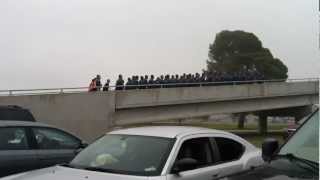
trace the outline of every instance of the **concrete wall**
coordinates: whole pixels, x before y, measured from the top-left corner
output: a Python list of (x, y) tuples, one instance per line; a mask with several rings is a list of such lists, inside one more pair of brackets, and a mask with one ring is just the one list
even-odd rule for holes
[(106, 93), (89, 93), (67, 94), (34, 95), (22, 96), (18, 96), (0, 97), (0, 105), (18, 105), (30, 109), (37, 121), (53, 125), (64, 129), (80, 137), (89, 142), (106, 132), (111, 125), (115, 107), (115, 96), (114, 92), (110, 92)]
[(138, 123), (159, 121), (171, 119), (183, 119), (197, 117), (208, 116), (214, 114), (247, 112), (294, 107), (300, 107), (319, 103), (319, 81), (313, 82), (293, 82), (291, 83), (277, 82), (258, 84), (229, 85), (225, 86), (207, 86), (199, 87), (177, 88), (157, 89), (143, 90), (125, 91), (117, 92), (116, 97), (116, 111), (114, 119), (116, 125), (124, 125)]
[(207, 116), (215, 114), (229, 113), (252, 112), (264, 110), (276, 109), (305, 106), (319, 103), (318, 96), (314, 95), (302, 95), (300, 96), (290, 96), (265, 98), (261, 98), (241, 100), (220, 101), (212, 102), (194, 103), (175, 105), (167, 105), (152, 107), (142, 107), (122, 109), (117, 110), (115, 116), (115, 121), (116, 125), (125, 125), (137, 123), (153, 122), (171, 119), (183, 119), (197, 117)]
[(123, 109), (141, 107), (148, 107), (164, 105), (171, 105), (182, 104), (197, 103), (221, 101), (232, 100), (236, 100), (256, 98), (274, 97), (283, 96), (290, 96), (312, 94), (318, 94), (319, 90), (319, 82), (296, 82), (292, 83), (274, 82), (273, 83), (257, 84), (232, 85), (222, 86), (209, 86), (199, 87), (177, 88), (156, 89), (138, 90), (117, 92), (116, 97), (116, 109)]

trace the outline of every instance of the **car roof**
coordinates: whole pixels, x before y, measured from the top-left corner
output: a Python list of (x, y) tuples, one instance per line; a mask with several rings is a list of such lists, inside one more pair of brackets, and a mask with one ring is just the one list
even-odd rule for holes
[(22, 106), (12, 105), (0, 105), (0, 109), (12, 109), (25, 110), (25, 108), (21, 107)]
[(45, 127), (54, 127), (52, 126), (38, 122), (22, 121), (5, 120), (0, 120), (0, 127), (9, 127), (18, 126), (22, 127), (27, 126)]
[(217, 130), (199, 127), (185, 126), (148, 126), (144, 127), (140, 127), (124, 129), (116, 130), (112, 131), (106, 134), (112, 134), (131, 135), (152, 136), (158, 137), (173, 138), (177, 137), (178, 136), (184, 136), (193, 134), (204, 133), (217, 133), (222, 134), (220, 133), (227, 134), (231, 134), (224, 131)]

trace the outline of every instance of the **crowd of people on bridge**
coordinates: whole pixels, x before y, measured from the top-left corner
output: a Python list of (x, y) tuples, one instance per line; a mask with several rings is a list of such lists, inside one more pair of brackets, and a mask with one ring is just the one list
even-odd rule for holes
[[(115, 84), (115, 90), (122, 90), (145, 89), (163, 88), (182, 87), (192, 87), (203, 86), (224, 85), (231, 84), (252, 83), (249, 81), (265, 80), (264, 75), (256, 70), (247, 70), (243, 71), (231, 73), (219, 72), (207, 72), (191, 74), (191, 73), (187, 74), (185, 73), (181, 75), (178, 74), (174, 75), (161, 75), (157, 77), (153, 75), (136, 76), (128, 77), (126, 82), (122, 75), (120, 74)], [(104, 85), (102, 85), (101, 80), (101, 76), (97, 75), (91, 82), (89, 87), (89, 91), (110, 91), (110, 79), (107, 79)]]

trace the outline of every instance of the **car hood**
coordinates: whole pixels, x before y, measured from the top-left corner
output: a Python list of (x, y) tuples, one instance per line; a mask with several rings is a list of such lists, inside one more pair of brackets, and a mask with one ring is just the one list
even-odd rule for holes
[(59, 166), (54, 166), (56, 167), (53, 167), (37, 170), (19, 174), (6, 177), (1, 179), (2, 180), (55, 180), (59, 179), (74, 180), (82, 180), (80, 179), (87, 180), (115, 180), (113, 179), (122, 180), (147, 180), (148, 178), (149, 177), (137, 176), (127, 175), (115, 174), (100, 172), (91, 171), (71, 168)]
[(280, 160), (275, 160), (270, 163), (271, 164), (266, 164), (253, 170), (250, 170), (243, 173), (232, 175), (234, 176), (228, 179), (235, 180), (244, 180), (242, 179), (249, 180), (309, 180), (318, 179), (318, 174), (311, 173), (311, 172), (292, 163), (291, 164), (289, 160), (283, 159), (278, 159)]

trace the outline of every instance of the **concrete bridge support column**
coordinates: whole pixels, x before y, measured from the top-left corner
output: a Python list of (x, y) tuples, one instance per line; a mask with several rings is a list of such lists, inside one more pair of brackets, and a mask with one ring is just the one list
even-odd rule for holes
[(268, 116), (266, 115), (260, 115), (259, 117), (259, 121), (258, 125), (259, 123), (258, 131), (259, 129), (259, 134), (260, 134), (262, 135), (267, 133), (267, 127), (268, 125), (267, 120)]
[(244, 127), (246, 116), (248, 114), (244, 113), (240, 113), (239, 115), (238, 124), (238, 129), (244, 129)]

